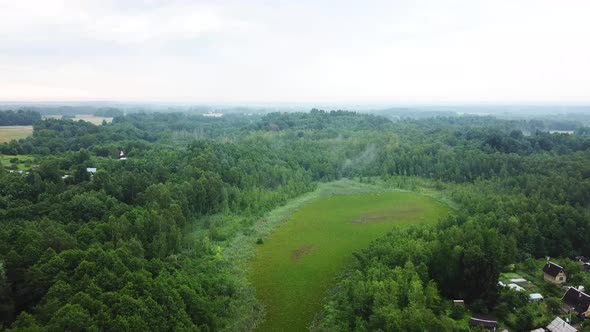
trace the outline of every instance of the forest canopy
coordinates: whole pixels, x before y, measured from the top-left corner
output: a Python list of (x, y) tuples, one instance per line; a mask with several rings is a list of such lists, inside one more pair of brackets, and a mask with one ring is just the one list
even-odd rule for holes
[(36, 123), (41, 120), (41, 116), (39, 112), (31, 111), (20, 110), (16, 111), (9, 110), (7, 111), (0, 111), (0, 126), (13, 126), (17, 125), (21, 126), (28, 125), (32, 125)]
[[(0, 112), (0, 122), (23, 118), (35, 127), (32, 137), (0, 145), (0, 153), (15, 158), (25, 155), (34, 159), (32, 167), (23, 173), (0, 170), (0, 325), (9, 331), (102, 330), (215, 330), (228, 331), (253, 329), (264, 315), (251, 287), (224, 251), (238, 234), (247, 234), (265, 213), (302, 194), (313, 190), (318, 182), (360, 177), (386, 186), (410, 189), (422, 181), (443, 192), (460, 208), (434, 226), (394, 231), (355, 255), (355, 262), (329, 295), (314, 325), (321, 330), (361, 330), (452, 331), (467, 328), (457, 312), (449, 317), (448, 300), (461, 297), (474, 312), (494, 312), (503, 296), (497, 285), (499, 274), (506, 266), (536, 258), (587, 255), (590, 251), (590, 136), (580, 123), (574, 134), (553, 134), (538, 129), (538, 120), (502, 120), (491, 117), (470, 116), (391, 120), (382, 116), (343, 111), (313, 110), (307, 113), (273, 113), (265, 115), (227, 115), (218, 119), (180, 113), (138, 113), (127, 115), (109, 110), (114, 121), (100, 125), (66, 119), (41, 119), (37, 112)], [(120, 150), (125, 152), (126, 160), (119, 160)]]

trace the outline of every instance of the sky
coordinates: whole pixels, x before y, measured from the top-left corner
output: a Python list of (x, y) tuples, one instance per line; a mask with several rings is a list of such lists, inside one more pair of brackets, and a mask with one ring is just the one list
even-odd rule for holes
[(278, 103), (309, 102), (401, 103), (590, 103), (590, 0), (485, 0), (293, 1), (248, 0), (240, 1), (129, 0), (71, 1), (46, 0), (30, 1), (0, 0), (0, 101), (69, 101)]

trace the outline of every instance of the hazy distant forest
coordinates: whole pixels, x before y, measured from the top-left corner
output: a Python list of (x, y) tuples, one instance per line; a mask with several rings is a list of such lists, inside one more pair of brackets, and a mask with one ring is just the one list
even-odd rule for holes
[[(547, 323), (559, 310), (560, 290), (548, 288), (546, 316), (539, 316), (539, 307), (514, 291), (497, 287), (501, 273), (534, 266), (547, 256), (564, 259), (571, 281), (590, 289), (590, 278), (570, 258), (590, 254), (590, 134), (588, 123), (541, 118), (501, 119), (490, 116), (428, 116), (406, 117), (313, 109), (309, 112), (255, 114), (229, 113), (219, 119), (181, 113), (129, 113), (113, 110), (100, 115), (114, 116), (112, 123), (100, 125), (68, 119), (42, 119), (37, 111), (0, 112), (0, 125), (35, 125), (32, 136), (0, 145), (0, 191), (0, 331), (252, 331), (264, 318), (264, 310), (238, 261), (230, 252), (258, 244), (232, 241), (239, 235), (249, 234), (262, 215), (313, 189), (320, 183), (346, 178), (378, 186), (411, 190), (424, 186), (456, 204), (452, 213), (432, 226), (419, 226), (391, 231), (355, 256), (355, 261), (326, 295), (322, 309), (314, 320), (313, 329), (324, 331), (469, 331), (468, 314), (493, 314), (508, 328), (523, 332)], [(466, 308), (453, 307), (452, 299), (464, 299)], [(552, 133), (548, 131), (569, 129), (573, 133)], [(28, 167), (16, 166), (26, 159)], [(127, 160), (118, 160), (122, 150)]]

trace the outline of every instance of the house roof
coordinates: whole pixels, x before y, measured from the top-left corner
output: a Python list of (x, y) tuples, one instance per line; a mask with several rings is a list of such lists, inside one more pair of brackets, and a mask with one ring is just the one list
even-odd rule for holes
[(562, 302), (570, 306), (574, 310), (578, 313), (584, 313), (589, 310), (590, 302), (590, 295), (587, 294), (575, 288), (571, 287), (566, 291), (562, 299)]
[(511, 283), (507, 285), (509, 288), (517, 291), (522, 291), (526, 290), (522, 287), (514, 283)]
[(556, 317), (547, 327), (548, 330), (552, 332), (576, 332), (577, 330), (559, 317)]
[(586, 263), (590, 262), (590, 261), (587, 257), (583, 256), (576, 256), (575, 259), (580, 262)]
[(539, 300), (543, 299), (543, 296), (541, 294), (537, 293), (532, 293), (528, 295), (531, 300)]
[(543, 272), (553, 277), (556, 277), (562, 270), (563, 272), (563, 267), (552, 262), (547, 262), (547, 263), (543, 268)]
[(496, 319), (492, 317), (478, 315), (474, 315), (470, 320), (470, 324), (473, 326), (477, 326), (486, 328), (490, 329), (499, 327)]

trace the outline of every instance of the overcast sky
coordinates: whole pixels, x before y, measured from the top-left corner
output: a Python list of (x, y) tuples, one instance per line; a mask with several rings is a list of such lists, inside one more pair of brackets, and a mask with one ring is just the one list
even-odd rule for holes
[(283, 102), (500, 103), (581, 103), (590, 101), (590, 0), (530, 0), (342, 1), (265, 1), (261, 0), (227, 1), (108, 1), (0, 0), (0, 101), (76, 101), (81, 100), (211, 102)]

